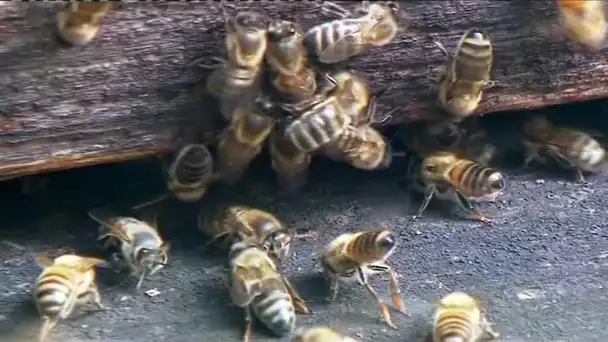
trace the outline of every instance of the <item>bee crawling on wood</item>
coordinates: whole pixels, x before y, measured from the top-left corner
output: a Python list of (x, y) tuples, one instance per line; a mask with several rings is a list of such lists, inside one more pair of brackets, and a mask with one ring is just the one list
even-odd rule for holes
[(401, 297), (397, 276), (393, 268), (386, 264), (386, 260), (392, 253), (396, 246), (396, 240), (391, 231), (380, 229), (376, 230), (369, 230), (353, 233), (346, 233), (339, 236), (329, 243), (322, 252), (321, 263), (326, 276), (330, 279), (332, 295), (330, 300), (335, 300), (337, 296), (340, 282), (349, 283), (355, 282), (363, 286), (369, 291), (379, 304), (381, 313), (384, 320), (391, 328), (398, 329), (392, 321), (388, 305), (382, 301), (376, 292), (369, 283), (368, 276), (375, 273), (383, 273), (389, 276), (389, 285), (392, 301), (395, 309), (402, 313), (406, 313), (405, 305)]
[(121, 268), (125, 268), (130, 270), (132, 274), (140, 273), (136, 287), (138, 290), (146, 277), (154, 274), (168, 264), (170, 245), (163, 240), (156, 228), (146, 222), (130, 217), (114, 216), (99, 209), (94, 209), (89, 211), (89, 216), (101, 225), (98, 239), (104, 249), (109, 249), (113, 247), (119, 251), (112, 255), (115, 265)]
[(211, 240), (206, 245), (217, 243), (224, 246), (233, 244), (238, 241), (247, 240), (257, 244), (279, 260), (285, 259), (289, 255), (289, 251), (291, 243), (291, 237), (283, 223), (274, 215), (268, 212), (262, 210), (244, 206), (230, 206), (221, 210), (210, 220), (206, 220), (202, 214), (199, 217), (198, 224), (199, 230), (210, 236)]
[(581, 131), (553, 124), (545, 116), (536, 116), (524, 123), (523, 130), (522, 143), (526, 153), (525, 167), (534, 160), (541, 163), (546, 163), (552, 160), (567, 169), (573, 169), (576, 173), (577, 180), (581, 182), (585, 181), (583, 172), (589, 172), (593, 173), (598, 172), (607, 161), (608, 157), (605, 150), (595, 138)]
[(463, 292), (453, 292), (442, 298), (438, 304), (433, 317), (432, 342), (475, 342), (496, 340), (501, 335), (492, 329), (481, 309), (478, 303), (474, 298)]
[(471, 115), (477, 108), (482, 99), (485, 88), (495, 86), (497, 82), (490, 80), (493, 58), (493, 50), (490, 38), (484, 33), (478, 29), (473, 28), (466, 31), (462, 36), (452, 56), (438, 40), (433, 41), (446, 57), (447, 61), (443, 71), (439, 77), (438, 102), (441, 107), (450, 114), (455, 121), (459, 121)]
[(36, 307), (43, 320), (42, 326), (37, 341), (42, 342), (46, 340), (50, 332), (60, 321), (68, 318), (76, 306), (91, 302), (95, 304), (100, 311), (107, 309), (101, 302), (101, 298), (95, 280), (95, 267), (108, 267), (107, 261), (101, 259), (70, 254), (65, 254), (54, 259), (54, 260), (42, 255), (36, 256), (37, 263), (44, 268), (42, 272), (36, 281), (34, 293)]
[(437, 152), (423, 158), (420, 165), (421, 180), (424, 185), (424, 200), (414, 218), (419, 217), (429, 204), (434, 195), (440, 195), (445, 198), (452, 194), (449, 188), (453, 191), (457, 205), (476, 220), (488, 223), (493, 220), (473, 209), (470, 201), (495, 201), (505, 187), (504, 178), (499, 171), (474, 162), (467, 159), (460, 158), (451, 152)]
[(229, 254), (231, 269), (231, 277), (230, 294), (234, 304), (245, 309), (246, 319), (246, 329), (243, 340), (247, 342), (251, 340), (252, 313), (273, 332), (279, 336), (286, 336), (295, 330), (296, 312), (309, 314), (310, 312), (304, 300), (299, 297), (292, 285), (285, 277), (278, 272), (276, 265), (267, 253), (256, 245), (248, 241), (243, 241), (233, 244)]
[(293, 342), (356, 342), (358, 341), (350, 337), (344, 335), (330, 328), (322, 326), (316, 326), (318, 327), (306, 328), (298, 328), (295, 333), (293, 340)]
[(371, 48), (385, 46), (394, 40), (399, 31), (399, 26), (395, 15), (398, 10), (398, 5), (394, 2), (381, 3), (368, 1), (363, 1), (351, 12), (332, 2), (323, 3), (323, 10), (335, 14), (341, 18), (317, 25), (307, 31), (304, 38), (309, 54), (323, 64), (330, 64), (340, 62), (352, 57), (363, 53)]
[(65, 42), (72, 45), (84, 45), (88, 43), (96, 37), (99, 31), (102, 20), (106, 13), (112, 9), (114, 5), (108, 2), (70, 2), (65, 8), (59, 11), (57, 15), (57, 35)]
[(606, 20), (605, 0), (558, 0), (557, 2), (560, 14), (560, 20), (563, 31), (568, 38), (593, 50), (598, 51), (605, 47), (606, 38), (606, 34), (608, 30), (608, 23)]

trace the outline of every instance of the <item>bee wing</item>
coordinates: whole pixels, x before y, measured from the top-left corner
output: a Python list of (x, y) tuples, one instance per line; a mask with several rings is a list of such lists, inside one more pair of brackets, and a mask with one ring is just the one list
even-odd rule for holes
[(345, 35), (339, 39), (322, 51), (321, 51), (317, 57), (320, 62), (326, 64), (331, 64), (339, 62), (353, 56), (348, 51), (357, 51), (358, 49), (342, 49), (343, 44), (350, 45), (363, 45), (358, 37), (362, 31), (361, 26), (359, 28)]
[(98, 267), (102, 267), (106, 268), (110, 267), (110, 263), (107, 261), (103, 259), (92, 257), (82, 257), (78, 268), (84, 271), (90, 270), (91, 268)]
[(101, 208), (95, 208), (88, 211), (88, 216), (97, 222), (106, 229), (107, 232), (103, 235), (110, 235), (114, 236), (120, 240), (127, 242), (132, 242), (129, 236), (125, 234), (125, 232), (116, 225), (110, 223), (115, 217), (113, 214)]
[(230, 296), (234, 305), (241, 307), (243, 307), (250, 303), (252, 299), (260, 293), (260, 289), (259, 282), (252, 279), (248, 279), (247, 274), (247, 270), (240, 266), (236, 266), (236, 268), (233, 272), (233, 276), (231, 281), (230, 292)]
[(51, 257), (50, 256), (48, 252), (43, 252), (41, 253), (37, 253), (32, 255), (39, 267), (44, 268), (51, 266), (54, 262), (53, 258)]

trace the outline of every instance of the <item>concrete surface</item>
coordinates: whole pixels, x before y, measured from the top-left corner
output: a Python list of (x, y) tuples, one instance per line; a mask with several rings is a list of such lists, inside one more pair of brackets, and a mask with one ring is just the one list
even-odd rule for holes
[[(362, 341), (419, 341), (426, 328), (433, 302), (450, 291), (463, 290), (483, 298), (494, 326), (502, 335), (502, 341), (606, 341), (608, 317), (608, 241), (607, 220), (608, 184), (605, 173), (590, 177), (587, 184), (574, 183), (569, 173), (546, 173), (539, 171), (506, 170), (507, 190), (498, 203), (479, 205), (482, 210), (496, 218), (496, 224), (489, 226), (461, 219), (435, 204), (414, 224), (410, 218), (421, 200), (398, 186), (402, 166), (398, 160), (390, 171), (366, 174), (331, 162), (317, 162), (314, 166), (314, 180), (302, 195), (292, 200), (278, 195), (268, 172), (254, 172), (237, 188), (215, 188), (202, 204), (188, 205), (169, 201), (161, 217), (161, 230), (173, 246), (172, 265), (147, 282), (139, 292), (134, 289), (134, 281), (124, 281), (107, 269), (100, 272), (103, 301), (112, 310), (91, 313), (78, 309), (70, 319), (60, 324), (52, 335), (55, 341), (239, 341), (243, 330), (243, 312), (230, 304), (224, 282), (223, 257), (199, 250), (205, 240), (194, 226), (194, 211), (202, 206), (211, 207), (213, 201), (230, 201), (257, 206), (277, 212), (297, 234), (295, 255), (282, 266), (314, 311), (313, 317), (298, 316), (298, 325), (329, 324)], [(87, 207), (152, 193), (161, 187), (154, 161), (75, 170), (52, 175), (46, 192), (18, 198), (19, 182), (2, 185), (2, 227), (0, 231), (0, 330), (1, 341), (31, 341), (37, 334), (39, 322), (32, 303), (31, 285), (40, 272), (29, 253), (67, 247), (86, 253), (94, 253), (95, 224), (84, 214)], [(343, 291), (333, 305), (325, 305), (326, 284), (319, 276), (315, 255), (325, 243), (342, 232), (371, 227), (383, 227), (393, 229), (401, 244), (389, 261), (401, 275), (401, 287), (411, 316), (407, 317), (394, 313), (393, 317), (400, 330), (393, 330), (381, 323), (375, 302), (360, 287)], [(254, 328), (254, 341), (288, 341), (274, 338), (261, 326)], [(387, 294), (386, 281), (374, 277), (373, 285), (382, 293)], [(162, 293), (152, 299), (142, 292), (153, 287)], [(268, 159), (257, 160), (254, 169), (266, 169)]]

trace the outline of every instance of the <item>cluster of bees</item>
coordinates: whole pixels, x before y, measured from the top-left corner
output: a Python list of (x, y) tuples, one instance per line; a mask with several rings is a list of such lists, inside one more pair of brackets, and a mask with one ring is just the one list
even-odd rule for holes
[[(306, 33), (295, 21), (271, 20), (254, 12), (241, 12), (227, 19), (226, 60), (218, 58), (216, 65), (202, 65), (211, 70), (205, 89), (218, 100), (220, 112), (228, 123), (216, 147), (215, 157), (204, 144), (193, 143), (180, 147), (166, 166), (168, 193), (183, 201), (198, 201), (215, 181), (231, 183), (239, 179), (250, 163), (268, 142), (273, 167), (283, 185), (291, 191), (297, 191), (305, 182), (312, 156), (319, 154), (365, 170), (375, 170), (388, 167), (396, 153), (382, 134), (372, 126), (376, 105), (369, 84), (354, 71), (322, 72), (322, 68), (392, 42), (399, 30), (397, 8), (394, 4), (362, 1), (352, 12), (332, 3), (323, 3), (324, 9), (339, 16), (335, 20), (312, 27)], [(472, 202), (495, 200), (506, 186), (500, 171), (488, 166), (498, 152), (474, 118), (464, 119), (472, 114), (481, 100), (484, 88), (491, 85), (492, 45), (488, 36), (474, 28), (463, 34), (454, 53), (450, 54), (436, 41), (449, 59), (438, 81), (438, 102), (451, 119), (438, 122), (407, 125), (402, 131), (408, 159), (406, 173), (412, 188), (424, 194), (424, 200), (415, 217), (420, 216), (433, 197), (452, 201), (472, 219), (490, 223), (490, 218), (474, 209)], [(251, 207), (229, 205), (210, 217), (201, 212), (197, 227), (209, 237), (209, 243), (227, 251), (230, 267), (230, 295), (234, 304), (244, 309), (247, 323), (244, 340), (250, 340), (253, 315), (279, 336), (293, 335), (294, 342), (356, 341), (327, 327), (296, 328), (296, 313), (311, 314), (306, 303), (279, 269), (279, 263), (289, 255), (292, 237), (282, 222), (273, 214)], [(138, 277), (137, 286), (168, 264), (170, 248), (152, 222), (145, 219), (118, 215), (102, 210), (93, 210), (88, 214), (100, 224), (99, 243), (111, 258), (105, 259), (67, 254), (55, 258), (39, 255), (36, 260), (45, 268), (35, 284), (35, 298), (43, 323), (38, 341), (45, 340), (54, 326), (71, 314), (77, 304), (92, 303), (104, 310), (95, 280), (95, 267), (116, 267)], [(345, 233), (335, 238), (322, 250), (320, 264), (330, 282), (331, 300), (336, 299), (340, 284), (360, 284), (378, 301), (382, 320), (395, 329), (390, 310), (406, 313), (395, 270), (386, 263), (398, 243), (390, 230), (378, 229)], [(541, 116), (534, 116), (522, 126), (522, 142), (527, 164), (533, 161), (544, 163), (554, 162), (574, 170), (579, 180), (584, 180), (583, 172), (597, 172), (607, 159), (605, 150), (592, 135), (558, 125)], [(496, 338), (500, 335), (491, 328), (477, 301), (467, 293), (453, 292), (438, 302), (429, 336), (434, 342), (469, 342)], [(605, 32), (604, 12), (597, 7), (600, 1), (558, 1), (565, 29), (569, 37), (588, 46), (599, 47)], [(111, 4), (71, 2), (58, 15), (59, 34), (67, 43), (85, 44), (96, 36), (102, 17), (111, 9)], [(376, 272), (388, 276), (392, 305), (385, 303), (369, 283), (368, 277)], [(151, 203), (135, 207), (141, 210)]]

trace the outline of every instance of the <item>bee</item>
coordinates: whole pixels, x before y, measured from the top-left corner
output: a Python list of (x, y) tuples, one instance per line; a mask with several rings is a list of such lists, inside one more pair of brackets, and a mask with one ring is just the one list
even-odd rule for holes
[(245, 309), (246, 319), (246, 328), (243, 341), (250, 341), (252, 320), (252, 310), (258, 319), (277, 335), (284, 336), (293, 332), (295, 328), (296, 312), (309, 314), (310, 312), (304, 300), (300, 298), (291, 284), (285, 277), (278, 272), (276, 264), (265, 251), (249, 241), (242, 241), (234, 244), (229, 253), (231, 272), (231, 280), (230, 293), (233, 304)]
[(583, 132), (566, 127), (555, 125), (543, 116), (536, 116), (524, 124), (523, 131), (522, 143), (526, 152), (525, 166), (529, 165), (533, 160), (542, 163), (546, 163), (550, 160), (554, 160), (565, 168), (575, 170), (577, 180), (581, 182), (586, 181), (583, 172), (598, 172), (606, 162), (608, 158), (605, 150), (595, 138)]
[(484, 89), (489, 86), (493, 86), (496, 82), (489, 80), (493, 61), (493, 50), (490, 38), (484, 33), (478, 29), (473, 28), (466, 31), (462, 36), (456, 48), (454, 56), (450, 55), (443, 45), (439, 41), (434, 42), (448, 59), (447, 64), (439, 79), (438, 103), (445, 110), (456, 120), (460, 120), (472, 114), (477, 108), (482, 99)]
[(101, 22), (106, 13), (112, 9), (113, 4), (106, 2), (70, 2), (66, 7), (58, 12), (57, 17), (57, 32), (59, 37), (68, 44), (80, 46), (88, 43), (97, 36), (100, 28)]
[(154, 274), (168, 264), (170, 245), (164, 241), (156, 229), (146, 222), (130, 217), (112, 216), (99, 210), (91, 210), (88, 214), (94, 220), (100, 224), (98, 242), (101, 242), (104, 249), (108, 249), (112, 247), (116, 248), (120, 251), (112, 256), (117, 266), (131, 270), (132, 275), (141, 272), (136, 287), (138, 290), (145, 278), (150, 275)]
[(405, 125), (402, 131), (403, 144), (410, 150), (419, 155), (424, 156), (440, 150), (448, 151), (456, 149), (462, 139), (462, 132), (459, 126), (453, 122), (443, 121), (438, 122), (427, 122), (413, 123)]
[(287, 97), (288, 101), (296, 103), (314, 96), (317, 89), (316, 73), (308, 64), (306, 47), (304, 45), (304, 34), (301, 27), (294, 22), (282, 20), (270, 22), (268, 29), (268, 38), (269, 44), (266, 53), (266, 60), (274, 74), (272, 78), (272, 85), (283, 97)]
[(491, 222), (491, 219), (476, 211), (472, 208), (471, 201), (495, 201), (505, 187), (504, 179), (501, 173), (497, 170), (460, 157), (453, 153), (440, 151), (429, 155), (423, 158), (421, 168), (420, 167), (422, 179), (425, 185), (425, 198), (415, 218), (420, 216), (430, 202), (438, 187), (443, 187), (450, 186), (455, 193), (458, 205), (468, 213), (475, 219), (484, 222)]
[(477, 117), (475, 118), (471, 118), (461, 124), (461, 138), (455, 150), (455, 151), (459, 156), (476, 162), (480, 164), (487, 165), (495, 158), (498, 153), (496, 146), (491, 141), (486, 130), (478, 119)]
[(605, 45), (605, 39), (608, 28), (608, 24), (605, 17), (605, 2), (602, 0), (588, 0), (584, 1), (576, 0), (558, 0), (557, 2), (560, 14), (560, 19), (562, 28), (566, 36), (570, 39), (591, 49), (596, 51), (602, 49)]
[(260, 245), (273, 256), (280, 260), (286, 258), (289, 254), (289, 250), (291, 243), (291, 237), (288, 233), (283, 223), (274, 215), (265, 211), (245, 206), (230, 206), (219, 211), (212, 221), (208, 222), (203, 215), (199, 215), (198, 228), (212, 238), (206, 245), (217, 243), (225, 246), (227, 241), (231, 246), (235, 241), (250, 239)]
[(218, 171), (224, 181), (232, 183), (239, 179), (251, 162), (260, 152), (264, 143), (274, 128), (276, 123), (275, 119), (269, 115), (273, 111), (274, 105), (268, 98), (261, 96), (256, 96), (251, 106), (243, 107), (237, 107), (232, 117), (232, 122), (223, 133), (217, 146), (218, 167)]
[(305, 329), (298, 329), (295, 334), (293, 342), (356, 342), (358, 341), (350, 337), (344, 335), (330, 328), (322, 326)]
[(332, 301), (336, 299), (340, 282), (350, 283), (355, 282), (365, 287), (372, 295), (380, 305), (380, 311), (384, 320), (391, 328), (398, 329), (392, 321), (388, 305), (382, 301), (368, 281), (368, 276), (375, 273), (381, 273), (388, 274), (389, 280), (389, 287), (394, 308), (402, 313), (406, 313), (404, 302), (400, 296), (400, 291), (396, 273), (392, 268), (386, 264), (386, 260), (396, 248), (396, 240), (391, 231), (380, 229), (376, 230), (369, 230), (353, 233), (346, 233), (337, 237), (326, 246), (322, 254), (321, 261), (324, 272), (331, 281)]
[(66, 254), (53, 259), (41, 256), (36, 257), (37, 261), (44, 269), (36, 281), (34, 294), (36, 307), (43, 320), (38, 339), (39, 342), (45, 341), (49, 333), (60, 321), (68, 318), (76, 306), (91, 302), (95, 304), (100, 311), (107, 309), (101, 302), (101, 298), (95, 280), (95, 267), (107, 267), (107, 262), (101, 259), (70, 254)]
[(228, 122), (236, 107), (250, 102), (259, 88), (263, 69), (264, 58), (268, 44), (267, 39), (267, 25), (266, 18), (258, 13), (245, 11), (237, 13), (234, 17), (229, 18), (222, 6), (227, 25), (226, 45), (228, 60), (226, 61), (220, 58), (212, 58), (218, 63), (209, 65), (199, 64), (204, 69), (214, 69), (207, 79), (206, 88), (209, 93), (220, 100), (220, 111)]
[(356, 127), (349, 125), (345, 131), (335, 140), (323, 148), (323, 154), (332, 159), (339, 161), (344, 161), (356, 168), (364, 170), (375, 170), (388, 168), (392, 162), (392, 150), (390, 145), (380, 132), (368, 125), (364, 126)]
[(205, 145), (197, 144), (188, 144), (180, 149), (168, 166), (166, 175), (168, 188), (171, 193), (181, 201), (191, 202), (199, 200), (206, 192), (209, 184), (219, 177), (213, 173), (214, 162), (211, 153)]
[(453, 292), (442, 298), (435, 310), (433, 319), (432, 342), (475, 342), (485, 340), (496, 340), (500, 335), (492, 329), (486, 317), (482, 312), (478, 303), (474, 298), (463, 292)]
[(307, 152), (302, 151), (295, 146), (292, 141), (285, 138), (283, 125), (282, 125), (270, 134), (268, 144), (273, 168), (277, 174), (278, 180), (282, 188), (286, 189), (289, 193), (294, 194), (305, 184), (308, 177), (308, 171), (313, 157)]
[(324, 4), (324, 9), (339, 16), (341, 18), (312, 27), (306, 32), (304, 40), (310, 55), (322, 63), (327, 64), (336, 63), (365, 52), (374, 47), (384, 46), (392, 42), (399, 32), (399, 26), (395, 14), (398, 9), (397, 3), (392, 2), (386, 5), (366, 1), (362, 1), (351, 13), (337, 4), (330, 2)]

